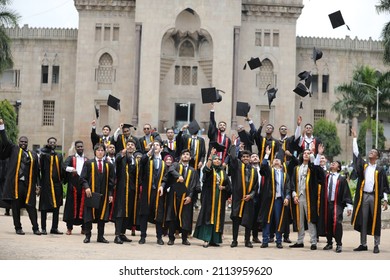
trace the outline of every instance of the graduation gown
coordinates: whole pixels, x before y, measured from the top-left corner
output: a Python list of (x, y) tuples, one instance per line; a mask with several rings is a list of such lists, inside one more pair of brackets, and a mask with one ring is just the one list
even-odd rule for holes
[[(80, 214), (83, 210), (81, 206), (82, 191), (83, 191), (80, 181), (80, 176), (76, 173), (70, 172), (66, 172), (66, 167), (71, 167), (76, 168), (77, 159), (75, 155), (67, 157), (64, 163), (64, 174), (66, 174), (65, 178), (67, 182), (67, 191), (65, 204), (64, 208), (63, 219), (64, 222), (71, 222), (75, 225), (79, 225), (83, 224), (83, 220), (80, 218)], [(88, 160), (84, 156), (84, 161)]]
[[(334, 215), (332, 229), (332, 233), (335, 234), (337, 228), (341, 226), (341, 223), (337, 223), (337, 221), (342, 221), (344, 208), (349, 204), (352, 204), (352, 200), (350, 191), (348, 183), (345, 177), (339, 175), (336, 183), (335, 190), (334, 204), (333, 205), (334, 211)], [(320, 202), (321, 200), (319, 220), (317, 226), (317, 231), (318, 235), (322, 236), (326, 236), (327, 234), (329, 219), (329, 206), (328, 202), (329, 190), (328, 192), (329, 178), (330, 174), (326, 174), (326, 177), (323, 184), (321, 185), (322, 189)]]
[(180, 163), (175, 162), (170, 166), (169, 170), (164, 179), (164, 183), (165, 187), (170, 186), (169, 196), (167, 208), (166, 221), (169, 222), (177, 222), (179, 229), (184, 229), (190, 233), (192, 232), (193, 214), (193, 205), (192, 201), (184, 206), (184, 197), (191, 197), (191, 201), (193, 198), (195, 189), (199, 183), (199, 178), (198, 173), (192, 167), (188, 166), (187, 176), (183, 179), (186, 180), (182, 183), (178, 183), (177, 180), (180, 176), (184, 175), (184, 166)]
[(57, 153), (46, 146), (41, 151), (40, 157), (41, 179), (41, 191), (39, 203), (39, 210), (50, 211), (58, 208), (63, 205), (63, 187), (62, 185), (64, 177), (63, 176), (63, 168), (62, 170), (63, 159), (62, 155)]
[(3, 200), (8, 201), (19, 199), (20, 192), (19, 183), (19, 177), (21, 170), (22, 163), (26, 166), (25, 172), (25, 176), (27, 188), (26, 197), (25, 201), (21, 203), (22, 206), (27, 205), (35, 207), (36, 203), (36, 196), (35, 192), (37, 184), (37, 180), (39, 175), (39, 168), (38, 157), (36, 153), (32, 151), (27, 151), (28, 155), (28, 159), (25, 157), (24, 152), (19, 146), (14, 144), (9, 141), (4, 130), (0, 130), (1, 144), (0, 143), (1, 157), (4, 160), (8, 158), (8, 163), (3, 192)]
[[(112, 196), (114, 186), (115, 182), (115, 175), (114, 166), (109, 162), (103, 161), (103, 172), (101, 173), (98, 172), (98, 163), (95, 158), (85, 162), (83, 168), (80, 178), (81, 184), (83, 188), (83, 194), (81, 203), (83, 207), (83, 213), (80, 213), (80, 218), (82, 217), (85, 223), (90, 222), (104, 221), (108, 221), (109, 215), (109, 196)], [(95, 208), (87, 207), (85, 203), (85, 189), (90, 188), (92, 192), (96, 192), (102, 195), (99, 208)]]
[[(148, 143), (146, 139), (146, 137), (145, 135), (139, 138), (140, 151), (145, 154), (147, 153), (146, 148), (148, 145)], [(149, 136), (149, 141), (152, 142), (155, 140), (159, 140), (161, 142), (162, 140), (158, 132), (152, 132)], [(137, 149), (138, 151), (138, 148)]]
[[(217, 142), (222, 145), (225, 146), (225, 150), (218, 155), (221, 157), (221, 162), (225, 162), (225, 158), (227, 157), (229, 148), (232, 145), (230, 137), (229, 139), (226, 134), (222, 135), (218, 129), (217, 126), (215, 118), (215, 112), (211, 111), (210, 112), (210, 121), (208, 131), (208, 138), (210, 139), (209, 143), (211, 142)], [(211, 145), (209, 144), (209, 147), (207, 156), (209, 156), (211, 149)]]
[[(196, 135), (196, 140), (191, 137), (193, 136), (186, 134), (187, 135), (182, 135), (182, 131), (180, 131), (177, 138), (179, 143), (178, 146), (182, 149), (180, 150), (187, 149), (190, 151), (191, 155), (191, 159), (189, 163), (191, 167), (192, 167), (196, 170), (198, 170), (198, 166), (199, 162), (203, 162), (204, 164), (206, 154), (205, 141), (203, 137), (197, 136)], [(195, 140), (194, 146), (195, 144), (197, 148), (193, 149), (191, 148), (192, 143), (193, 140)]]
[[(246, 166), (237, 158), (235, 150), (236, 149), (235, 145), (231, 145), (229, 151), (229, 155), (230, 159), (228, 167), (230, 171), (232, 184), (232, 199), (231, 218), (236, 217), (241, 218), (241, 225), (245, 227), (252, 228), (253, 220), (255, 214), (254, 211), (254, 202), (253, 198), (255, 194), (258, 184), (258, 175), (255, 169), (251, 166)], [(245, 195), (251, 195), (252, 199), (248, 201), (244, 201), (243, 199)], [(246, 175), (249, 175), (249, 180), (246, 180)]]
[[(373, 212), (369, 217), (367, 225), (367, 235), (373, 235), (380, 236), (381, 232), (381, 200), (383, 197), (383, 193), (389, 193), (389, 187), (386, 174), (383, 168), (377, 165), (375, 173), (374, 196), (374, 207)], [(353, 154), (353, 164), (357, 174), (358, 180), (355, 193), (354, 203), (354, 207), (351, 220), (351, 224), (353, 225), (354, 229), (360, 232), (361, 231), (363, 214), (362, 216), (362, 206), (364, 183), (364, 176), (365, 170), (368, 165), (359, 154), (358, 158)]]
[(98, 135), (96, 132), (96, 128), (92, 128), (90, 137), (91, 139), (92, 147), (93, 149), (95, 145), (99, 143), (104, 143), (107, 147), (113, 140), (111, 136), (106, 137), (108, 138), (107, 139), (103, 139), (103, 135)]
[[(116, 153), (118, 153), (122, 151), (122, 150), (126, 148), (126, 143), (127, 139), (126, 138), (123, 134), (119, 134), (116, 141), (112, 140), (114, 145), (115, 145), (115, 149)], [(137, 151), (141, 150), (141, 147), (139, 139), (137, 137), (130, 135), (130, 137), (129, 138), (134, 140), (135, 142), (136, 149)]]

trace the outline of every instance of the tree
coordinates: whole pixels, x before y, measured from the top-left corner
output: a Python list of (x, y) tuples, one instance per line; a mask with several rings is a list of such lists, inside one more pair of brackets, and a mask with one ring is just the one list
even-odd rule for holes
[(335, 123), (322, 118), (322, 119), (319, 120), (315, 122), (313, 134), (320, 138), (324, 144), (326, 156), (331, 160), (336, 156), (340, 154), (341, 149), (340, 140), (337, 134), (337, 130), (336, 125)]
[[(341, 117), (349, 120), (360, 115), (364, 116), (368, 123), (371, 123), (366, 132), (366, 137), (367, 149), (371, 149), (373, 145), (371, 128), (375, 122), (372, 122), (373, 116), (376, 116), (377, 98), (379, 99), (379, 110), (385, 112), (390, 109), (390, 71), (383, 74), (378, 72), (374, 69), (368, 66), (359, 66), (354, 70), (352, 80), (351, 82), (340, 85), (336, 88), (336, 94), (340, 95), (330, 109), (338, 114), (337, 121), (339, 121)], [(377, 97), (377, 90), (380, 90), (381, 94)]]
[[(362, 123), (361, 123), (357, 140), (358, 144), (359, 150), (363, 156), (367, 154), (365, 152), (366, 150), (366, 144), (365, 137), (367, 129), (369, 126), (369, 124), (367, 120)], [(379, 122), (378, 129), (378, 149), (380, 150), (385, 148), (386, 137), (384, 135), (384, 129), (383, 125)], [(376, 135), (375, 134), (376, 125), (374, 121), (371, 124), (372, 138), (375, 140)]]
[(13, 67), (13, 63), (11, 49), (10, 44), (11, 46), (11, 40), (7, 34), (5, 28), (10, 27), (15, 27), (17, 24), (20, 17), (16, 12), (5, 7), (10, 4), (12, 0), (0, 0), (0, 74), (6, 69)]
[(16, 123), (16, 119), (17, 117), (14, 108), (8, 100), (4, 100), (0, 101), (0, 118), (2, 118), (6, 127), (7, 135), (8, 139), (13, 143), (17, 143), (18, 133), (18, 128)]
[[(381, 36), (383, 40), (384, 49), (384, 53), (383, 58), (384, 63), (390, 64), (390, 21), (384, 25)], [(376, 6), (376, 9), (378, 13), (390, 13), (390, 0), (380, 0), (380, 4)]]

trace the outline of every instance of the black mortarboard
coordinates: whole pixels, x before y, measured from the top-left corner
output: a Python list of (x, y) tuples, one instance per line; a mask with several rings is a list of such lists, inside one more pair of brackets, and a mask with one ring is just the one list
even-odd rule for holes
[(236, 104), (236, 116), (240, 116), (247, 117), (250, 110), (250, 106), (249, 103), (243, 102), (239, 102), (239, 100)]
[(202, 103), (209, 103), (220, 102), (222, 101), (222, 97), (219, 93), (219, 91), (224, 92), (220, 90), (219, 90), (214, 87), (210, 88), (202, 88), (201, 91), (202, 99)]
[(312, 81), (312, 77), (311, 73), (307, 71), (303, 71), (298, 74), (298, 76), (300, 79), (300, 81), (304, 80), (305, 82), (306, 87), (309, 89)]
[(262, 64), (259, 58), (258, 57), (254, 58), (253, 57), (245, 64), (243, 69), (245, 70), (246, 69), (246, 65), (248, 64), (251, 70), (258, 68), (262, 66)]
[(271, 88), (266, 90), (266, 91), (268, 98), (269, 109), (271, 109), (271, 104), (273, 100), (274, 99), (276, 98), (276, 94), (278, 90), (273, 87)]
[(218, 143), (219, 142), (213, 141), (211, 143), (210, 141), (210, 146), (216, 149), (217, 152), (223, 152), (225, 150), (225, 146)]
[(192, 135), (193, 135), (197, 134), (200, 129), (200, 127), (197, 121), (195, 120), (194, 120), (189, 124), (188, 129), (189, 133)]
[(130, 124), (124, 123), (122, 127), (122, 129), (125, 128), (132, 128), (133, 127), (135, 131), (136, 129), (136, 127), (134, 125)]
[(116, 110), (119, 110), (120, 112), (120, 99), (119, 99), (114, 96), (110, 94), (108, 97), (107, 104), (107, 105)]
[(308, 96), (309, 92), (306, 86), (302, 83), (298, 83), (295, 89), (293, 90), (294, 92), (302, 97)]
[[(345, 24), (343, 17), (340, 10), (338, 11), (337, 11), (328, 15), (332, 25), (333, 29), (337, 28)], [(348, 26), (346, 25), (348, 30), (350, 30)]]
[(317, 49), (314, 46), (313, 51), (312, 60), (313, 58), (315, 65), (316, 63), (316, 61), (320, 59), (321, 59), (323, 54), (321, 50)]
[(100, 204), (102, 196), (103, 195), (97, 192), (92, 192), (92, 196), (90, 197), (86, 197), (85, 201), (85, 205), (88, 207), (93, 208), (100, 208)]
[(96, 119), (100, 118), (99, 117), (99, 110), (96, 106), (96, 104), (94, 107), (95, 111)]

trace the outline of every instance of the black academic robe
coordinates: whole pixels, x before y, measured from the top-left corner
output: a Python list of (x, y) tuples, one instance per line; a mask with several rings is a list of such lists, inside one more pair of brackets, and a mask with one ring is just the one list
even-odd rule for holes
[[(202, 182), (203, 180), (202, 195), (202, 206), (199, 213), (196, 225), (196, 227), (203, 225), (214, 225), (215, 232), (223, 233), (224, 228), (225, 214), (225, 207), (226, 201), (229, 197), (231, 193), (231, 183), (229, 178), (226, 173), (223, 169), (217, 171), (213, 168), (209, 169), (206, 165), (203, 170), (203, 175)], [(220, 185), (225, 187), (225, 189), (219, 191), (219, 193), (217, 196), (216, 188), (218, 188), (217, 181), (217, 173), (220, 178)]]
[(93, 149), (95, 145), (99, 143), (102, 143), (106, 144), (107, 147), (113, 140), (111, 136), (109, 136), (105, 139), (102, 138), (104, 138), (103, 135), (100, 135), (96, 133), (96, 128), (92, 128), (90, 137), (91, 139), (92, 147)]
[[(334, 212), (333, 210), (334, 215), (332, 229), (332, 233), (335, 234), (337, 227), (343, 226), (341, 224), (336, 221), (342, 221), (344, 208), (349, 204), (352, 204), (352, 200), (350, 191), (348, 183), (345, 177), (339, 175), (336, 183), (335, 190), (334, 205), (333, 203)], [(317, 226), (317, 231), (318, 235), (323, 236), (327, 235), (329, 219), (329, 202), (328, 198), (329, 194), (328, 188), (329, 182), (329, 175), (327, 173), (323, 184), (321, 184), (321, 202), (320, 207), (319, 220)]]
[[(303, 140), (301, 144), (300, 143), (301, 139), (305, 136), (300, 136), (296, 141), (295, 139), (295, 144), (294, 144), (297, 150), (298, 154), (302, 154), (305, 149), (309, 149), (308, 144)], [(316, 137), (315, 136), (313, 140), (315, 148), (314, 154), (317, 154), (318, 152), (318, 148), (319, 144), (322, 144), (322, 142), (320, 138)]]
[[(236, 149), (235, 145), (231, 145), (229, 151), (229, 155), (230, 159), (228, 168), (231, 176), (232, 186), (232, 199), (231, 218), (241, 218), (241, 225), (245, 227), (252, 228), (255, 213), (254, 212), (254, 199), (253, 201), (258, 184), (258, 175), (255, 169), (251, 165), (246, 166), (237, 158), (235, 149)], [(249, 195), (253, 198), (248, 201), (244, 201), (243, 199), (245, 195)], [(245, 180), (248, 174), (249, 180)]]
[(3, 160), (8, 159), (7, 168), (3, 192), (3, 200), (11, 202), (10, 201), (18, 199), (20, 194), (19, 180), (15, 180), (20, 172), (22, 164), (26, 166), (25, 172), (25, 176), (27, 188), (26, 199), (20, 205), (27, 205), (35, 207), (36, 203), (36, 194), (35, 194), (39, 172), (39, 164), (37, 154), (32, 151), (27, 151), (28, 157), (24, 154), (24, 152), (19, 146), (14, 144), (9, 141), (4, 130), (0, 130), (0, 134), (1, 140), (0, 149), (2, 153), (1, 157)]
[(159, 187), (162, 186), (162, 182), (165, 175), (168, 171), (168, 169), (164, 161), (160, 159), (160, 165), (157, 171), (155, 168), (154, 161), (154, 155), (150, 159), (146, 153), (141, 159), (140, 163), (142, 171), (142, 191), (140, 191), (139, 206), (139, 215), (148, 215), (148, 222), (154, 223), (158, 222), (160, 223), (164, 223), (164, 220), (166, 208), (166, 193), (165, 190), (161, 197), (159, 191)]
[(8, 159), (3, 159), (5, 160), (0, 159), (0, 208), (11, 208), (11, 204), (7, 201), (3, 200), (3, 195), (5, 186), (6, 176), (8, 165)]
[[(66, 172), (66, 167), (71, 167), (76, 168), (77, 161), (75, 155), (67, 157), (63, 165), (64, 172), (65, 176), (65, 179), (67, 183), (67, 190), (63, 216), (63, 221), (67, 222), (71, 222), (75, 225), (82, 225), (84, 220), (80, 219), (80, 214), (83, 210), (81, 206), (81, 202), (82, 194), (83, 190), (80, 181), (80, 176), (76, 173), (70, 172)], [(84, 161), (88, 160), (85, 156)]]
[[(319, 166), (314, 165), (313, 163), (309, 163), (305, 185), (305, 189), (308, 208), (307, 221), (305, 217), (305, 229), (307, 229), (307, 222), (317, 224), (319, 215), (319, 209), (318, 204), (320, 199), (321, 193), (320, 194), (321, 189), (318, 187), (321, 176), (323, 176), (323, 169)], [(301, 165), (299, 165), (294, 168), (292, 179), (291, 177), (290, 182), (291, 194), (294, 190), (298, 196), (299, 194), (299, 169)], [(291, 202), (291, 208), (293, 219), (293, 231), (299, 231), (299, 227), (300, 223), (299, 221), (300, 213), (299, 206), (292, 201)]]
[[(181, 150), (186, 149), (190, 151), (191, 155), (191, 159), (189, 163), (191, 167), (192, 167), (196, 170), (199, 170), (198, 166), (199, 162), (200, 162), (204, 163), (206, 154), (205, 141), (203, 137), (197, 136), (196, 135), (196, 139), (194, 139), (192, 139), (192, 136), (187, 134), (184, 135), (183, 136), (181, 130), (178, 135), (179, 136), (180, 134), (181, 138), (177, 138), (179, 142), (179, 147), (181, 147)], [(192, 142), (195, 140), (195, 143), (193, 145), (197, 145), (195, 149), (192, 149)]]
[[(374, 196), (374, 207), (373, 212), (369, 217), (367, 225), (367, 235), (373, 235), (380, 236), (381, 232), (381, 200), (383, 197), (383, 193), (389, 193), (389, 186), (386, 175), (385, 170), (377, 165), (375, 173)], [(354, 207), (351, 220), (351, 223), (354, 227), (354, 229), (360, 232), (361, 231), (363, 214), (362, 216), (362, 204), (364, 184), (364, 176), (365, 170), (368, 165), (359, 154), (358, 158), (353, 154), (353, 165), (357, 175), (358, 179), (355, 194), (354, 203)]]
[[(116, 153), (118, 153), (122, 151), (122, 150), (126, 148), (126, 143), (127, 139), (126, 138), (123, 134), (119, 134), (116, 141), (112, 140), (113, 144), (115, 145), (115, 149)], [(136, 137), (131, 135), (130, 134), (129, 139), (133, 139), (135, 142), (135, 146), (137, 151), (141, 150), (141, 147), (139, 139)]]
[[(271, 223), (273, 215), (274, 207), (276, 192), (276, 187), (275, 168), (269, 167), (268, 160), (264, 159), (261, 166), (260, 171), (262, 178), (265, 178), (264, 186), (260, 193), (260, 215), (262, 223)], [(278, 232), (283, 232), (285, 225), (290, 223), (290, 216), (289, 205), (285, 206), (283, 205), (278, 225), (275, 225)], [(283, 202), (285, 198), (290, 199), (291, 195), (289, 177), (287, 173), (284, 168), (281, 169), (282, 175), (282, 190), (281, 195)]]
[(40, 164), (41, 174), (41, 190), (39, 204), (39, 210), (50, 211), (58, 208), (63, 205), (63, 188), (62, 184), (64, 179), (64, 173), (62, 168), (63, 160), (62, 155), (57, 153), (53, 150), (46, 146), (47, 147), (42, 148), (39, 160)]
[(178, 144), (177, 137), (173, 140), (172, 145), (172, 147), (170, 147), (170, 144), (168, 138), (167, 140), (163, 140), (163, 149), (162, 153), (161, 153), (163, 157), (168, 154), (172, 156), (175, 161), (178, 161), (180, 154), (180, 150)]
[(191, 197), (191, 200), (193, 200), (194, 194), (196, 188), (199, 183), (199, 178), (198, 173), (192, 167), (188, 166), (187, 176), (183, 179), (186, 180), (182, 183), (177, 183), (177, 179), (181, 176), (184, 176), (184, 167), (181, 163), (175, 162), (170, 166), (167, 174), (164, 178), (164, 188), (170, 187), (167, 209), (166, 220), (168, 222), (178, 222), (179, 229), (183, 229), (191, 233), (192, 229), (193, 217), (193, 205), (192, 201), (184, 206), (184, 201), (185, 197)]
[[(148, 142), (146, 140), (146, 134), (138, 139), (139, 140), (140, 150), (142, 153), (146, 154), (147, 152), (146, 147), (148, 146)], [(158, 132), (153, 132), (148, 136), (149, 138), (149, 142), (153, 142), (155, 140), (159, 140), (161, 142), (162, 140)], [(137, 149), (138, 151), (138, 148)]]
[[(83, 207), (83, 213), (80, 213), (80, 219), (82, 216), (84, 223), (91, 222), (104, 221), (108, 221), (109, 217), (109, 196), (113, 196), (113, 190), (115, 182), (115, 175), (114, 166), (109, 162), (103, 161), (103, 172), (101, 173), (98, 172), (98, 163), (95, 158), (89, 160), (85, 162), (80, 177), (81, 184), (84, 190), (81, 203)], [(102, 196), (100, 202), (99, 208), (94, 208), (88, 207), (85, 203), (85, 189), (90, 188), (92, 192), (100, 193)]]
[[(222, 135), (217, 126), (215, 118), (215, 112), (211, 111), (210, 112), (210, 121), (209, 125), (208, 132), (209, 143), (214, 142), (217, 142), (225, 147), (224, 151), (218, 154), (221, 158), (222, 162), (225, 162), (225, 158), (227, 157), (229, 148), (231, 145), (231, 139), (225, 134)], [(207, 156), (208, 157), (211, 151), (211, 145), (209, 144), (209, 146)]]

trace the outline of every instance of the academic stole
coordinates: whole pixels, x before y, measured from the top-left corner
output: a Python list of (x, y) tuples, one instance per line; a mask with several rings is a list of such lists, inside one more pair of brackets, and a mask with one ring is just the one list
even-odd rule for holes
[[(198, 168), (199, 155), (199, 151), (200, 141), (198, 139), (194, 139), (196, 142), (196, 146), (195, 150), (196, 148), (195, 160), (194, 169), (197, 170)], [(191, 144), (192, 138), (188, 138), (188, 150), (191, 150)]]
[[(375, 193), (374, 198), (374, 202), (373, 219), (371, 231), (371, 235), (374, 235), (376, 224), (379, 199), (378, 201), (379, 196), (378, 191), (379, 186), (378, 185), (378, 180), (379, 174), (378, 170), (375, 170), (375, 174), (374, 178), (375, 182), (374, 186), (375, 190), (374, 191)], [(353, 217), (353, 221), (352, 225), (355, 225), (357, 214), (358, 213), (360, 209), (363, 196), (363, 192), (365, 180), (363, 179), (361, 184), (360, 187), (359, 193), (360, 195), (358, 203), (355, 212), (355, 216)], [(364, 174), (368, 164), (366, 164), (368, 163), (364, 164), (363, 173)]]
[[(144, 147), (145, 149), (148, 145), (146, 139), (144, 139), (143, 142)], [(154, 140), (153, 136), (151, 134), (150, 138), (150, 142), (153, 142)]]
[[(307, 214), (307, 218), (308, 222), (311, 222), (311, 214), (310, 207), (311, 203), (310, 198), (310, 188), (306, 186), (309, 184), (311, 172), (309, 167), (308, 166), (306, 179), (305, 181), (305, 190), (306, 194), (307, 210), (308, 208)], [(296, 187), (295, 191), (299, 199), (299, 170), (300, 166), (297, 166), (295, 170), (295, 189)], [(297, 226), (299, 232), (300, 222), (299, 207), (300, 206), (296, 205), (296, 214)]]
[[(21, 159), (23, 151), (22, 149), (19, 149), (17, 164), (15, 175), (15, 184), (14, 188), (15, 192), (15, 199), (18, 199), (19, 181), (18, 174), (19, 176), (19, 171), (21, 163)], [(28, 151), (31, 161), (29, 173), (29, 180), (27, 193), (25, 203), (27, 204), (30, 198), (32, 189), (32, 176), (33, 170), (34, 160), (32, 156), (31, 151)]]
[[(222, 162), (224, 162), (229, 146), (228, 148), (228, 140), (225, 136), (227, 135), (222, 135), (220, 131), (218, 129), (217, 136), (217, 142), (225, 146), (225, 148), (223, 152), (219, 152), (218, 154), (220, 157)], [(222, 142), (225, 141), (225, 144)]]
[[(161, 164), (162, 164), (161, 167), (160, 177), (158, 181), (158, 185), (156, 187), (156, 193), (155, 212), (155, 219), (157, 218), (159, 199), (159, 187), (161, 184), (163, 177), (165, 169), (165, 163), (162, 159)], [(150, 205), (150, 199), (152, 187), (153, 179), (153, 174), (154, 170), (153, 165), (153, 160), (150, 160), (149, 163), (149, 172), (148, 191), (148, 205)]]
[[(333, 227), (333, 232), (334, 234), (336, 230), (337, 220), (337, 206), (338, 194), (339, 190), (340, 180), (337, 180), (335, 190), (335, 194), (333, 208), (334, 208), (333, 217), (333, 222), (332, 229)], [(329, 194), (328, 194), (329, 174), (327, 174), (325, 182), (325, 206), (324, 204), (325, 210), (324, 209), (325, 215), (325, 229), (329, 228), (328, 227), (328, 198)], [(320, 188), (320, 183), (319, 186)]]
[[(216, 224), (214, 220), (215, 214), (214, 216), (215, 206), (215, 202), (217, 193), (217, 183), (216, 185), (217, 179), (217, 173), (213, 168), (213, 179), (212, 192), (213, 190), (212, 197), (212, 201), (211, 216), (210, 220), (211, 224), (215, 224), (215, 232), (219, 232), (220, 228), (220, 218), (221, 208), (222, 198), (221, 189), (219, 192), (217, 210), (217, 219)], [(224, 182), (224, 174), (222, 170), (219, 172), (220, 180), (220, 186), (222, 186)]]
[(53, 168), (54, 158), (55, 156), (55, 161), (57, 172), (57, 174), (60, 180), (61, 175), (60, 172), (58, 156), (50, 155), (50, 170), (49, 174), (50, 182), (50, 187), (53, 203), (53, 207), (56, 208), (57, 208), (57, 206), (55, 194), (53, 178), (52, 179), (53, 172)]
[(133, 224), (135, 224), (137, 215), (138, 196), (139, 184), (139, 180), (138, 182), (139, 176), (139, 162), (135, 159), (134, 158), (136, 167), (135, 188), (135, 196), (134, 200), (133, 217)]
[[(283, 204), (281, 213), (279, 221), (279, 224), (277, 228), (278, 228), (278, 231), (281, 231), (281, 229), (283, 222), (284, 212), (285, 208), (284, 204)], [(286, 182), (287, 176), (285, 170), (283, 170), (283, 187), (284, 189)], [(274, 171), (273, 169), (272, 176), (272, 182), (274, 182)], [(285, 192), (283, 191), (285, 190), (281, 189), (281, 192)]]
[[(108, 182), (110, 170), (109, 169), (109, 165), (106, 161), (105, 163), (106, 177), (105, 184), (106, 182), (106, 190), (104, 198), (103, 208), (101, 213), (100, 220), (103, 220), (106, 210), (107, 199), (106, 199), (108, 195)], [(95, 179), (95, 170), (97, 167), (95, 169), (95, 164), (93, 161), (91, 164), (91, 191), (94, 192), (95, 192), (95, 188), (96, 184)], [(95, 208), (92, 208), (92, 214), (94, 220), (95, 218)]]
[[(245, 202), (244, 198), (247, 194), (251, 192), (253, 186), (254, 174), (254, 168), (251, 168), (251, 174), (250, 181), (248, 187), (246, 186), (245, 177), (245, 165), (243, 164), (241, 164), (241, 174), (243, 198), (241, 199), (241, 203), (240, 207), (239, 216), (241, 219)], [(248, 188), (248, 192), (247, 190)]]
[[(263, 159), (266, 145), (266, 138), (264, 137), (262, 141), (261, 152), (260, 156), (260, 160), (262, 160)], [(270, 160), (272, 161), (274, 158), (275, 145), (275, 141), (272, 140), (271, 143), (272, 143), (271, 150), (271, 155), (269, 159)]]
[[(76, 186), (72, 186), (73, 193), (72, 191), (73, 197), (73, 216), (76, 220), (77, 216), (77, 188)], [(76, 168), (77, 163), (76, 156), (73, 156), (72, 159), (72, 167), (75, 168)], [(87, 160), (84, 156), (84, 163)], [(76, 176), (76, 174), (71, 175), (74, 176)], [(69, 185), (68, 187), (68, 192), (69, 190)]]
[[(176, 192), (174, 192), (174, 207), (176, 218), (177, 216), (179, 217), (180, 227), (182, 227), (182, 219), (181, 217), (184, 204), (184, 200), (186, 195), (186, 193), (183, 193), (180, 202), (180, 207), (178, 215), (177, 212)], [(187, 175), (185, 183), (185, 186), (188, 190), (189, 181), (191, 177), (192, 173), (192, 170), (187, 167), (188, 168)], [(180, 164), (179, 174), (182, 175), (183, 173), (183, 166), (184, 165)]]

